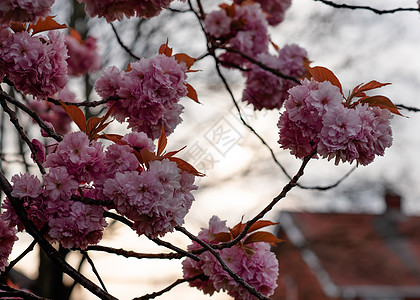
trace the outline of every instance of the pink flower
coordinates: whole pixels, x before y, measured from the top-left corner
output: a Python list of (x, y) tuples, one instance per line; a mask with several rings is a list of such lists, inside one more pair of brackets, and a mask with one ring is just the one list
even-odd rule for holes
[(78, 76), (86, 74), (91, 72), (95, 72), (100, 70), (102, 66), (102, 62), (100, 57), (97, 52), (96, 39), (90, 36), (83, 41), (78, 39), (72, 35), (65, 35), (65, 43), (67, 47), (68, 51), (68, 56), (67, 60), (68, 66), (68, 74), (74, 76)]
[[(42, 144), (39, 140), (35, 139), (34, 139), (31, 141), (36, 151), (36, 156), (40, 163), (44, 163), (46, 158), (46, 150), (44, 144)], [(35, 161), (34, 156), (35, 155), (31, 154), (31, 158)]]
[(67, 56), (67, 50), (64, 44), (64, 36), (60, 33), (56, 31), (50, 31), (47, 37), (43, 36), (42, 39), (31, 36), (25, 31), (14, 33), (4, 41), (4, 47), (0, 48), (0, 65), (4, 68), (4, 72), (14, 84), (16, 88), (26, 94), (30, 94), (40, 98), (45, 98), (54, 94), (63, 88), (68, 81), (66, 60)]
[(216, 38), (219, 38), (226, 35), (230, 33), (230, 27), (232, 19), (228, 17), (225, 11), (224, 10), (220, 10), (218, 11), (214, 11), (206, 15), (205, 22), (206, 29), (210, 35), (211, 35)]
[(126, 142), (131, 146), (138, 151), (141, 151), (142, 149), (146, 149), (151, 152), (154, 152), (155, 147), (152, 140), (143, 132), (134, 132), (127, 134), (121, 139)]
[[(229, 41), (229, 45), (234, 48), (249, 56), (254, 57), (261, 53), (267, 53), (268, 49), (269, 37), (267, 29), (268, 24), (264, 14), (261, 9), (261, 6), (257, 3), (246, 3), (248, 4), (234, 6), (235, 12), (232, 22), (235, 26), (231, 25), (231, 33), (233, 36)], [(248, 61), (238, 54), (232, 53), (224, 53), (219, 57), (222, 61), (239, 65), (250, 63)]]
[[(5, 269), (8, 265), (8, 258), (12, 250), (14, 243), (18, 239), (16, 235), (16, 229), (12, 227), (10, 227), (8, 223), (1, 218), (0, 221), (0, 271), (5, 271)], [(1, 214), (0, 216), (3, 217)]]
[[(277, 25), (283, 21), (285, 12), (290, 6), (291, 4), (291, 0), (254, 0), (254, 2), (256, 2), (260, 4), (262, 9), (267, 15), (267, 20), (269, 24), (273, 26)], [(240, 4), (246, 2), (246, 0), (234, 0), (235, 3)]]
[(19, 198), (27, 197), (34, 198), (38, 197), (42, 192), (41, 183), (37, 177), (28, 173), (18, 175), (14, 175), (11, 180), (13, 184), (12, 196)]
[(77, 0), (86, 5), (86, 11), (90, 17), (105, 17), (108, 23), (117, 20), (121, 21), (124, 16), (128, 18), (135, 16), (140, 18), (143, 17), (150, 18), (159, 14), (163, 8), (168, 8), (170, 3), (174, 0)]
[(2, 0), (0, 3), (0, 23), (8, 24), (12, 22), (32, 22), (36, 21), (40, 17), (45, 17), (48, 15), (55, 0)]
[(86, 249), (89, 244), (97, 244), (102, 237), (103, 229), (107, 224), (103, 216), (103, 208), (98, 206), (92, 206), (79, 202), (71, 201), (70, 208), (66, 211), (60, 212), (50, 219), (48, 223), (50, 227), (49, 232), (48, 230), (49, 239), (53, 241), (59, 241), (64, 247), (69, 249), (74, 248)]
[(103, 193), (106, 199), (113, 200), (117, 211), (123, 215), (134, 221), (134, 228), (139, 235), (143, 234), (153, 237), (162, 236), (168, 232), (173, 231), (175, 226), (183, 224), (185, 216), (189, 210), (193, 201), (193, 197), (190, 192), (198, 188), (193, 184), (194, 176), (190, 174), (183, 174), (174, 162), (165, 159), (161, 161), (151, 161), (148, 169), (141, 172), (133, 171), (117, 172), (113, 178), (109, 178), (105, 180)]
[(48, 198), (52, 200), (57, 200), (59, 199), (66, 200), (70, 199), (71, 195), (75, 193), (79, 185), (73, 178), (73, 176), (69, 175), (65, 167), (60, 166), (58, 167), (50, 168), (49, 172), (43, 176), (44, 180), (44, 187), (45, 189), (43, 195)]
[(128, 121), (129, 127), (137, 131), (146, 133), (148, 137), (154, 139), (160, 136), (162, 126), (164, 123), (166, 135), (169, 135), (182, 120), (179, 116), (183, 109), (182, 105), (178, 104), (179, 99), (187, 95), (186, 80), (186, 73), (187, 69), (185, 63), (178, 63), (174, 57), (168, 57), (164, 55), (159, 55), (150, 59), (142, 59), (139, 61), (131, 64), (131, 71), (127, 72), (119, 72), (116, 67), (108, 68), (95, 84), (95, 89), (100, 96), (104, 98), (110, 96), (119, 96), (121, 100), (108, 102), (110, 106), (113, 105), (113, 116), (120, 122)]
[[(255, 110), (280, 108), (288, 96), (287, 91), (292, 87), (296, 85), (295, 81), (285, 79), (259, 67), (254, 64), (250, 72), (243, 72), (247, 79), (246, 84), (246, 89), (244, 90), (242, 100), (252, 104)], [(306, 70), (303, 63), (306, 57), (306, 51), (296, 45), (286, 45), (279, 53), (278, 57), (266, 53), (262, 53), (258, 56), (258, 60), (266, 66), (277, 70), (284, 75), (292, 77), (296, 79), (304, 77)]]

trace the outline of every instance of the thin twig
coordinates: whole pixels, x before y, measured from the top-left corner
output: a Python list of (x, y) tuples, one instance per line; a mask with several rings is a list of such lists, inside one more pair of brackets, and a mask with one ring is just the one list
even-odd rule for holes
[(151, 293), (152, 294), (147, 294), (143, 296), (132, 299), (134, 300), (144, 300), (153, 299), (169, 291), (176, 286), (185, 282), (189, 282), (194, 281), (199, 279), (203, 281), (207, 280), (208, 278), (205, 274), (200, 274), (189, 278), (185, 278), (176, 280), (175, 282), (160, 291)]
[(84, 257), (86, 258), (92, 269), (96, 277), (100, 283), (104, 291), (108, 292), (102, 279), (99, 274), (99, 273), (96, 268), (92, 259), (91, 259), (86, 251), (82, 250), (81, 252)]
[(119, 35), (116, 30), (115, 26), (111, 23), (110, 24), (118, 42), (121, 47), (132, 57), (137, 60), (140, 60), (140, 57), (139, 57), (132, 52), (122, 41)]
[(15, 99), (0, 89), (0, 99), (3, 99), (8, 102), (14, 105), (29, 115), (33, 120), (37, 122), (39, 126), (47, 132), (49, 136), (53, 138), (57, 141), (61, 141), (62, 137), (53, 130), (40, 118), (38, 114), (37, 114), (25, 105), (19, 101)]
[(133, 251), (122, 249), (123, 248), (118, 249), (110, 247), (99, 245), (92, 245), (87, 247), (86, 251), (99, 251), (114, 254), (128, 258), (136, 258), (141, 259), (145, 258), (150, 259), (180, 259), (184, 257), (185, 257), (185, 255), (178, 253), (140, 253)]
[(380, 15), (387, 14), (391, 14), (396, 12), (409, 11), (413, 11), (420, 12), (419, 8), (398, 8), (386, 10), (382, 10), (378, 9), (368, 6), (351, 5), (343, 4), (338, 4), (331, 1), (325, 0), (315, 0), (313, 1), (321, 2), (325, 4), (335, 8), (339, 8), (355, 10), (357, 9), (368, 10)]
[(47, 298), (40, 297), (32, 293), (20, 290), (15, 289), (9, 286), (4, 284), (0, 284), (0, 299), (15, 299), (15, 297), (20, 299), (37, 300), (46, 300)]
[(4, 283), (8, 274), (17, 263), (22, 259), (29, 253), (33, 250), (35, 245), (37, 244), (36, 240), (34, 240), (17, 258), (10, 262), (4, 272), (1, 272), (0, 277), (0, 283)]
[(10, 120), (18, 132), (22, 140), (26, 143), (30, 150), (32, 154), (33, 158), (37, 165), (41, 173), (44, 174), (46, 173), (44, 168), (37, 155), (37, 152), (32, 142), (30, 141), (23, 128), (19, 123), (19, 121), (14, 111), (9, 108), (4, 98), (0, 96), (0, 103), (3, 109), (9, 116)]
[[(157, 238), (146, 237), (148, 238), (158, 245), (163, 246), (174, 251), (183, 255), (191, 258), (199, 262), (199, 258), (197, 256), (190, 253), (189, 252), (175, 246), (168, 242), (166, 242)], [(103, 217), (108, 217), (116, 220), (130, 227), (131, 228), (133, 228), (134, 224), (133, 222), (120, 215), (105, 211), (103, 215), (105, 216)]]

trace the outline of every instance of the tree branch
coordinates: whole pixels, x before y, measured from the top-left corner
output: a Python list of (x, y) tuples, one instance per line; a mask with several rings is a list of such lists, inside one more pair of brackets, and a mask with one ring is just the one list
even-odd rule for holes
[(413, 11), (420, 12), (419, 8), (398, 8), (387, 10), (381, 10), (368, 6), (351, 5), (343, 4), (338, 4), (328, 0), (313, 0), (317, 2), (321, 2), (332, 7), (342, 9), (349, 9), (354, 10), (358, 9), (367, 10), (371, 11), (379, 15), (387, 14), (391, 14), (396, 12), (409, 11)]

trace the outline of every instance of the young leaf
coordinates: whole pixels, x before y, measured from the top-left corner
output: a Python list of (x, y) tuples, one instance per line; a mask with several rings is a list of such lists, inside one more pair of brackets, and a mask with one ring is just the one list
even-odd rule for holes
[(399, 111), (397, 107), (393, 104), (391, 100), (385, 96), (377, 95), (378, 96), (367, 97), (363, 99), (360, 100), (361, 103), (366, 103), (370, 106), (375, 106), (379, 107), (383, 109), (387, 109), (391, 112), (398, 115), (403, 116)]
[(10, 27), (15, 33), (19, 32), (26, 31), (26, 23), (16, 22), (12, 22), (10, 26)]
[(223, 242), (228, 242), (232, 240), (233, 239), (230, 233), (228, 232), (219, 232), (221, 233), (217, 233), (212, 240), (212, 241)]
[(67, 105), (63, 102), (60, 99), (59, 101), (61, 105), (65, 111), (73, 121), (74, 121), (81, 131), (85, 132), (86, 130), (86, 119), (84, 114), (81, 109), (76, 106), (72, 105)]
[(242, 232), (246, 225), (245, 223), (240, 222), (231, 229), (230, 230), (231, 233), (234, 238), (235, 238)]
[(98, 137), (101, 138), (106, 139), (113, 142), (117, 144), (124, 145), (128, 144), (124, 141), (122, 139), (123, 136), (122, 135), (114, 134), (103, 134)]
[(188, 93), (187, 92), (187, 97), (188, 97), (198, 103), (200, 103), (198, 99), (198, 97), (197, 93), (193, 87), (189, 84), (187, 83), (186, 85)]
[(341, 84), (339, 80), (332, 71), (324, 67), (317, 66), (315, 67), (309, 67), (308, 65), (307, 69), (308, 71), (315, 80), (319, 82), (327, 81), (331, 83), (333, 85), (338, 87), (342, 95), (343, 93)]
[(373, 80), (363, 85), (361, 84), (354, 88), (351, 95), (353, 95), (349, 98), (356, 97), (364, 97), (366, 96), (364, 92), (367, 91), (385, 86), (390, 84), (392, 83), (381, 83), (377, 81)]
[(249, 228), (248, 233), (250, 233), (257, 230), (267, 226), (275, 225), (279, 224), (266, 220), (260, 220), (255, 223)]
[(164, 128), (164, 124), (162, 124), (161, 133), (160, 138), (159, 136), (157, 151), (157, 156), (160, 156), (162, 154), (166, 147), (167, 143), (167, 139)]
[(175, 54), (174, 57), (177, 60), (178, 64), (182, 62), (186, 63), (187, 69), (190, 69), (192, 65), (193, 65), (196, 60), (196, 59), (191, 57), (184, 53), (178, 53), (180, 54)]
[(168, 38), (166, 43), (161, 45), (159, 49), (159, 54), (163, 54), (168, 57), (170, 57), (172, 54), (172, 47), (171, 49), (168, 45)]
[(40, 32), (51, 30), (60, 29), (64, 29), (68, 27), (64, 24), (60, 24), (53, 19), (55, 17), (51, 16), (47, 16), (46, 18), (42, 19), (39, 20), (36, 24), (30, 25), (28, 29), (33, 31), (32, 32), (32, 36)]
[(282, 240), (276, 237), (276, 236), (269, 232), (265, 232), (262, 231), (258, 232), (253, 233), (247, 237), (243, 243), (246, 244), (257, 242), (265, 242), (274, 245), (277, 243), (282, 242)]
[(95, 134), (95, 130), (100, 122), (101, 120), (101, 118), (97, 117), (92, 117), (88, 119), (86, 126), (86, 134), (88, 135), (89, 139), (93, 139)]
[(176, 162), (178, 168), (187, 172), (191, 174), (196, 176), (203, 177), (205, 176), (205, 174), (198, 171), (190, 164), (187, 162), (179, 158), (173, 157), (172, 157), (167, 158), (171, 161)]
[(270, 41), (271, 44), (277, 52), (280, 50), (279, 46), (272, 41)]
[(83, 43), (82, 38), (79, 32), (76, 30), (72, 28), (69, 28), (69, 35), (76, 39), (81, 45)]
[(186, 148), (186, 146), (182, 147), (181, 149), (174, 151), (172, 151), (165, 153), (166, 154), (162, 157), (164, 158), (168, 158), (173, 156), (179, 152)]
[(149, 151), (145, 148), (141, 150), (142, 162), (143, 163), (148, 167), (149, 166), (149, 162), (160, 159), (159, 158), (159, 157), (154, 154), (154, 153)]

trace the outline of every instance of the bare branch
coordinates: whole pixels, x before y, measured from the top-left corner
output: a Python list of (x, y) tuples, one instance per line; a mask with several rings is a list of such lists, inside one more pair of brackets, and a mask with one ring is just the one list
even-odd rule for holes
[(325, 4), (335, 8), (339, 8), (355, 10), (357, 9), (368, 10), (380, 15), (386, 14), (390, 14), (398, 12), (407, 11), (413, 11), (420, 12), (419, 8), (398, 8), (387, 10), (381, 10), (368, 6), (351, 5), (343, 4), (338, 4), (332, 1), (326, 0), (315, 0), (313, 1), (321, 2)]

